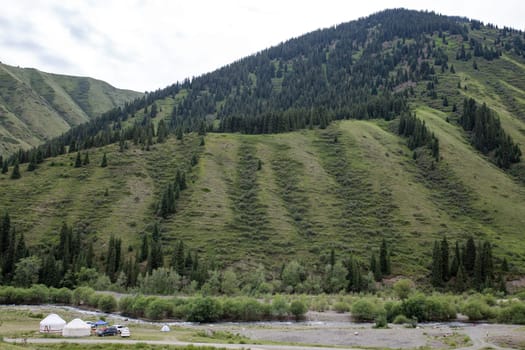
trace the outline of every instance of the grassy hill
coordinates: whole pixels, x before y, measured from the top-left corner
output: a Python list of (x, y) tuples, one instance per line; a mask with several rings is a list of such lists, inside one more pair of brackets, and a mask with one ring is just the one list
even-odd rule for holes
[[(284, 262), (296, 259), (321, 271), (333, 248), (340, 259), (352, 255), (366, 263), (385, 238), (392, 249), (393, 273), (418, 277), (428, 276), (433, 242), (446, 236), (451, 242), (471, 237), (492, 242), (498, 270), (503, 258), (507, 258), (513, 273), (525, 274), (523, 231), (525, 224), (525, 168), (523, 159), (506, 168), (497, 166), (494, 149), (484, 153), (473, 146), (472, 134), (460, 126), (464, 98), (473, 98), (480, 106), (484, 103), (497, 114), (503, 131), (525, 152), (525, 61), (518, 42), (523, 33), (506, 31), (461, 19), (398, 10), (303, 36), (203, 76), (148, 95), (122, 111), (112, 111), (98, 122), (75, 128), (49, 145), (76, 145), (82, 154), (88, 152), (92, 163), (75, 169), (76, 151), (48, 158), (31, 172), (22, 164), (22, 179), (11, 180), (8, 174), (0, 175), (0, 211), (8, 210), (17, 228), (32, 246), (48, 246), (57, 242), (61, 223), (68, 222), (85, 242), (95, 242), (99, 266), (103, 266), (110, 235), (121, 238), (126, 256), (134, 257), (144, 236), (151, 233), (156, 222), (160, 225), (166, 264), (179, 239), (206, 259), (244, 271), (253, 270), (260, 262), (276, 275)], [(439, 162), (430, 157), (426, 146), (408, 148), (407, 138), (398, 135), (399, 114), (412, 111), (439, 140)], [(174, 181), (178, 169), (186, 173), (188, 186), (177, 201), (175, 213), (164, 218), (158, 215), (159, 203), (168, 184)], [(161, 119), (171, 132), (165, 143), (156, 141)], [(417, 19), (415, 27), (402, 28), (404, 15)], [(99, 167), (104, 152), (108, 155), (109, 167)], [(440, 30), (426, 31), (429, 17)], [(462, 46), (470, 56), (461, 58)], [(487, 58), (475, 51), (482, 47)], [(393, 33), (380, 31), (393, 26)], [(185, 132), (182, 141), (174, 135)], [(489, 56), (497, 50), (498, 57)], [(151, 115), (154, 106), (158, 113)]]
[(77, 125), (99, 116), (104, 112), (142, 95), (133, 91), (117, 89), (102, 81), (90, 78), (76, 77), (46, 73), (30, 68), (21, 68), (0, 64), (0, 154), (8, 154), (21, 148), (25, 149), (36, 146), (47, 140), (57, 136)]

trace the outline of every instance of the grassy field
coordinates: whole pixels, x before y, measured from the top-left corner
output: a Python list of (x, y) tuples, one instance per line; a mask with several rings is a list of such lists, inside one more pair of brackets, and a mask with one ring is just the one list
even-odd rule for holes
[(27, 148), (38, 145), (48, 139), (59, 135), (74, 126), (96, 117), (114, 107), (119, 106), (141, 95), (139, 92), (117, 89), (102, 81), (89, 78), (59, 75), (42, 72), (35, 69), (16, 67), (0, 64), (0, 154), (6, 155), (22, 148)]

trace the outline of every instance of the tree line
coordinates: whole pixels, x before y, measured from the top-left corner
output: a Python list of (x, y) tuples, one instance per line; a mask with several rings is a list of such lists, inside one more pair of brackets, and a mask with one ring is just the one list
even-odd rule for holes
[(457, 292), (462, 292), (468, 289), (482, 290), (486, 288), (490, 288), (506, 292), (504, 272), (508, 272), (508, 263), (504, 258), (496, 278), (496, 270), (490, 242), (486, 241), (476, 243), (471, 236), (462, 244), (457, 240), (454, 247), (450, 247), (446, 237), (441, 240), (435, 241), (432, 253), (431, 276), (432, 286), (441, 288), (445, 287), (456, 291)]
[(521, 155), (521, 151), (519, 147), (503, 129), (498, 116), (484, 103), (480, 107), (473, 98), (469, 99), (465, 98), (463, 104), (463, 110), (458, 123), (469, 133), (471, 141), (475, 148), (491, 158), (497, 166), (504, 169), (508, 169), (512, 164), (520, 161)]

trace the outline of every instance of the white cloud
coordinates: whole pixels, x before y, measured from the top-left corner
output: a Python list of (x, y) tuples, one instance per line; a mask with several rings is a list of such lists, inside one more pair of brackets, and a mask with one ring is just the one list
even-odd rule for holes
[(317, 29), (356, 19), (387, 8), (400, 7), (434, 10), (443, 14), (467, 16), (489, 22), (523, 29), (521, 14), (525, 13), (525, 4), (520, 1), (492, 2), (445, 0), (439, 2), (409, 0), (356, 2), (328, 0), (322, 1), (245, 1), (239, 0), (211, 1), (197, 0), (184, 2), (155, 0), (143, 1), (105, 0), (73, 1), (51, 0), (45, 1), (17, 0), (2, 8), (0, 15), (0, 40), (1, 60), (5, 63), (36, 68), (57, 73), (92, 76), (109, 82), (115, 86), (143, 91), (156, 89), (191, 76), (196, 76), (290, 38)]

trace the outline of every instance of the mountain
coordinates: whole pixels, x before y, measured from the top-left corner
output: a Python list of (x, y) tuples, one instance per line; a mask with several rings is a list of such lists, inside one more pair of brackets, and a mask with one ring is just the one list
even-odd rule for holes
[(21, 68), (0, 64), (0, 154), (12, 153), (20, 148), (27, 149), (38, 145), (45, 141), (57, 136), (73, 127), (86, 122), (99, 116), (104, 112), (142, 95), (133, 91), (117, 89), (102, 81), (90, 78), (69, 76), (46, 73), (30, 68)]
[[(513, 276), (525, 273), (523, 230), (525, 226), (525, 169), (521, 155), (525, 149), (525, 33), (462, 18), (396, 9), (300, 36), (233, 63), (214, 72), (147, 94), (69, 131), (39, 147), (4, 158), (8, 172), (0, 176), (0, 210), (7, 210), (18, 230), (38, 252), (53, 252), (57, 261), (63, 259), (62, 222), (72, 227), (79, 254), (93, 243), (97, 266), (115, 279), (114, 239), (122, 244), (122, 255), (146, 269), (181, 261), (179, 249), (183, 241), (186, 261), (201, 261), (200, 269), (216, 270), (230, 266), (250, 276), (260, 263), (277, 279), (283, 265), (295, 259), (311, 273), (323, 275), (332, 252), (347, 264), (352, 256), (366, 273), (372, 252), (377, 256), (383, 240), (389, 245), (393, 273), (429, 280), (433, 242), (447, 238), (451, 248), (457, 239), (461, 247), (470, 236), (477, 242), (489, 241), (493, 248), (494, 272), (502, 272), (505, 259)], [(202, 270), (187, 273), (186, 277), (204, 282)], [(10, 178), (16, 163), (20, 163), (21, 179)], [(106, 157), (107, 167), (99, 166)]]

